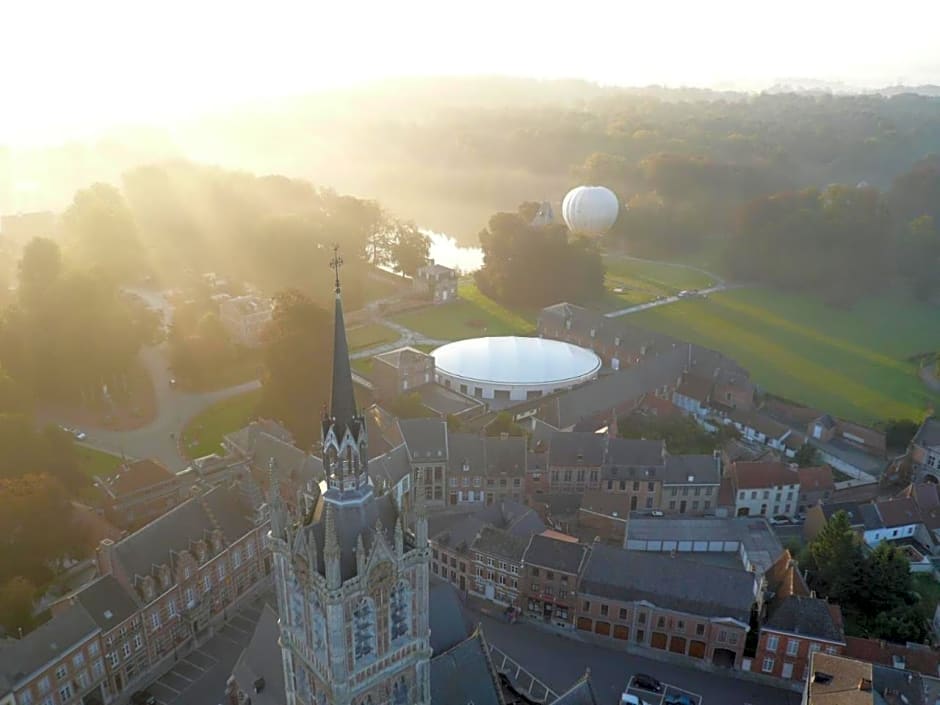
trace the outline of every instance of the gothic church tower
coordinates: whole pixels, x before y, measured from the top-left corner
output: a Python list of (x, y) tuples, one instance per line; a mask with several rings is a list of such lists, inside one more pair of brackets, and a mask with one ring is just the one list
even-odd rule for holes
[(390, 495), (375, 496), (368, 474), (367, 432), (364, 418), (357, 412), (344, 326), (339, 277), (340, 259), (334, 252), (332, 265), (336, 272), (331, 404), (321, 423), (323, 462), (326, 478), (314, 507), (300, 509), (304, 516), (291, 516), (280, 499), (276, 468), (272, 467), (270, 499), (271, 529), (268, 540), (273, 551), (281, 646), (288, 705), (430, 705), (429, 671), (430, 649), (428, 614), (429, 554), (426, 517), (421, 506), (417, 510), (414, 535), (406, 535), (405, 522)]

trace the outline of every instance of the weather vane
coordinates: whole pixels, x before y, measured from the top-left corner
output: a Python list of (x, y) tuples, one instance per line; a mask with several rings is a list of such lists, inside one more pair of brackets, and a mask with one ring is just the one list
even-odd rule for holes
[(336, 294), (340, 294), (339, 268), (343, 265), (343, 259), (338, 255), (339, 247), (337, 243), (333, 247), (334, 253), (329, 266), (335, 271), (335, 290)]

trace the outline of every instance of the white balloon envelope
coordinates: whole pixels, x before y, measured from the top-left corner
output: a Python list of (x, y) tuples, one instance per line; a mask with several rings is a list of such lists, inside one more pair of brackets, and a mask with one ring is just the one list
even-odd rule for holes
[(617, 219), (619, 211), (619, 202), (617, 197), (610, 189), (600, 186), (579, 186), (568, 192), (562, 203), (562, 216), (569, 229), (575, 233), (596, 236), (605, 234), (613, 225)]

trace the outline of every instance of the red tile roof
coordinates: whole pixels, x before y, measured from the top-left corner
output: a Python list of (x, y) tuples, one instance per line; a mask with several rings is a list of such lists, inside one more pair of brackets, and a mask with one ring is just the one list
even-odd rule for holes
[(790, 468), (788, 464), (783, 462), (738, 461), (732, 464), (730, 476), (734, 479), (735, 489), (760, 489), (778, 486), (799, 484), (799, 477), (796, 471)]
[(708, 398), (710, 394), (712, 386), (712, 380), (695, 375), (688, 374), (684, 374), (676, 390), (676, 393), (701, 402), (705, 402)]
[(904, 660), (904, 668), (935, 678), (940, 677), (940, 654), (929, 647), (908, 646), (879, 640), (847, 636), (846, 641), (845, 655), (854, 658), (875, 664), (894, 666), (894, 657), (898, 657)]
[(877, 510), (886, 528), (909, 525), (922, 522), (920, 512), (915, 501), (909, 498), (901, 498), (876, 503)]
[(802, 492), (826, 491), (827, 490), (831, 491), (835, 489), (833, 474), (830, 466), (824, 464), (824, 466), (800, 468), (797, 471)]
[(722, 507), (735, 507), (735, 494), (732, 479), (729, 477), (724, 477), (721, 481), (718, 495), (717, 506)]

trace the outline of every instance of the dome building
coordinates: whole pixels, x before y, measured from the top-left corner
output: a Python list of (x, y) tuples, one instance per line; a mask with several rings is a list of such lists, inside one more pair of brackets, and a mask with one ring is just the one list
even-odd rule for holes
[(595, 379), (603, 365), (600, 358), (592, 351), (564, 342), (534, 337), (484, 337), (458, 341), (439, 347), (431, 353), (435, 360), (435, 378), (438, 383), (461, 393), (505, 406), (512, 402), (520, 402), (533, 399)]

